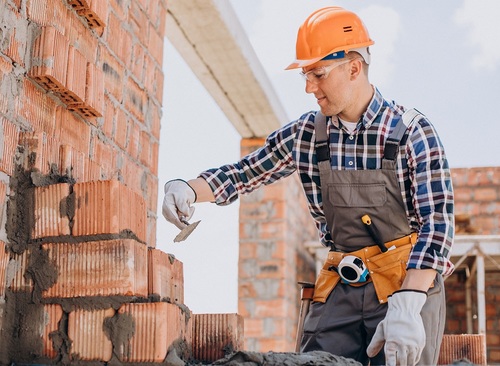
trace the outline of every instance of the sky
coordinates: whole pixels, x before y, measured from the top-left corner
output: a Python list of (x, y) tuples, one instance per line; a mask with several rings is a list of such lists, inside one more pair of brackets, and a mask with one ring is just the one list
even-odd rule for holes
[[(500, 0), (374, 0), (370, 1), (276, 0), (228, 0), (232, 5), (288, 116), (283, 125), (297, 118), (305, 112), (318, 109), (313, 96), (305, 94), (305, 83), (297, 71), (283, 70), (295, 58), (295, 43), (298, 27), (311, 12), (325, 6), (340, 6), (359, 14), (375, 43), (371, 48), (370, 80), (386, 98), (408, 107), (416, 108), (427, 116), (436, 128), (444, 145), (451, 168), (500, 166), (500, 114), (495, 110), (500, 100)], [(173, 178), (189, 179), (196, 177), (200, 171), (238, 160), (240, 138), (236, 131), (187, 66), (172, 45), (166, 40), (164, 55), (164, 96), (159, 158), (159, 182), (157, 248), (175, 255), (184, 265), (185, 289), (185, 303), (194, 313), (237, 313), (238, 203), (223, 207), (207, 203), (198, 204), (192, 220), (201, 220), (200, 225), (187, 240), (181, 243), (172, 243), (179, 230), (164, 220), (161, 211), (164, 183)]]

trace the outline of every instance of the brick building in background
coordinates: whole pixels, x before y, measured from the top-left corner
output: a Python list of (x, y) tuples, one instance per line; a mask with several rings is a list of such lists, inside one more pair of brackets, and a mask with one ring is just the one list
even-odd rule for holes
[[(224, 350), (243, 349), (243, 316), (245, 323), (245, 349), (255, 351), (293, 351), (299, 300), (297, 281), (314, 281), (315, 258), (305, 246), (317, 237), (296, 178), (289, 178), (242, 198), (240, 213), (239, 314), (192, 314), (183, 303), (183, 263), (155, 248), (158, 153), (163, 86), (162, 61), (164, 32), (168, 25), (167, 6), (183, 4), (175, 1), (121, 0), (0, 0), (0, 102), (0, 242), (0, 363), (66, 363), (77, 362), (163, 362), (171, 345), (180, 357), (210, 361), (223, 356)], [(498, 265), (491, 265), (498, 256), (494, 251), (486, 256), (486, 294), (475, 291), (472, 259), (466, 256), (455, 274), (446, 283), (449, 300), (447, 333), (460, 334), (486, 330), (489, 362), (500, 362)], [(453, 169), (457, 200), (457, 213), (463, 214), (461, 232), (498, 246), (500, 211), (500, 168)], [(265, 114), (267, 106), (235, 112), (228, 109), (240, 103), (227, 103), (225, 112), (240, 129), (243, 155), (260, 144), (263, 133), (248, 132), (238, 118), (256, 110)], [(485, 295), (485, 330), (472, 320), (479, 311), (473, 301)], [(192, 15), (194, 19), (219, 19), (204, 8), (205, 18)], [(225, 39), (229, 54), (239, 49)], [(250, 83), (238, 83), (252, 90), (258, 87)], [(204, 36), (217, 33), (204, 28)], [(211, 51), (198, 46), (198, 54)], [(271, 121), (257, 115), (255, 121)], [(272, 122), (265, 122), (265, 128), (273, 128)], [(217, 76), (216, 64), (211, 74)]]

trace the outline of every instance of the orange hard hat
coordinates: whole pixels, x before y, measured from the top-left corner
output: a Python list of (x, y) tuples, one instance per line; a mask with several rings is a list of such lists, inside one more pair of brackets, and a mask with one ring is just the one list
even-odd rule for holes
[(366, 55), (369, 54), (367, 47), (375, 43), (370, 38), (367, 29), (359, 17), (354, 13), (339, 7), (334, 6), (332, 7), (326, 7), (315, 11), (307, 18), (298, 30), (296, 46), (296, 60), (285, 69), (290, 69), (301, 68), (313, 64), (329, 55), (333, 55), (332, 59), (343, 57), (345, 53), (355, 49), (360, 52), (368, 63)]

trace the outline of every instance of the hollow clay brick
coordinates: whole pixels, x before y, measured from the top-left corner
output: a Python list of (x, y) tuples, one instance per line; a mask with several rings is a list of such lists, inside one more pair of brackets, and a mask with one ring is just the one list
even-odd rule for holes
[(168, 348), (172, 345), (174, 341), (182, 341), (186, 345), (186, 349), (190, 349), (192, 336), (191, 323), (189, 315), (177, 305), (163, 302), (155, 303), (136, 303), (124, 304), (117, 312), (122, 315), (127, 314), (133, 319), (134, 326), (134, 332), (129, 341), (118, 347), (115, 343), (115, 347), (119, 353), (118, 358), (123, 362), (161, 362), (165, 359)]
[(31, 250), (27, 249), (21, 254), (13, 254), (11, 259), (8, 264), (7, 273), (7, 286), (11, 291), (16, 292), (31, 292), (33, 289), (33, 282), (30, 276), (26, 276), (26, 271), (28, 267)]
[(29, 75), (32, 79), (36, 80), (44, 89), (53, 91), (55, 92), (66, 89), (67, 69), (68, 63), (69, 41), (54, 27), (47, 26), (42, 28), (40, 36), (35, 40), (33, 53), (34, 59), (34, 65), (31, 69)]
[(148, 281), (149, 295), (153, 294), (157, 295), (162, 299), (166, 299), (170, 302), (178, 304), (184, 304), (184, 286), (183, 263), (176, 259), (171, 255), (160, 250), (152, 248), (148, 250)]
[(487, 365), (486, 354), (485, 334), (444, 334), (438, 361), (438, 365), (451, 365), (456, 361), (466, 359), (475, 365)]
[(3, 301), (5, 294), (6, 283), (7, 267), (9, 259), (9, 255), (6, 249), (6, 245), (4, 241), (0, 241), (0, 301)]
[(139, 240), (146, 241), (146, 206), (143, 197), (138, 194), (116, 180), (108, 180), (106, 181), (99, 181), (79, 183), (74, 185), (75, 205), (75, 211), (73, 231), (73, 235), (77, 236), (86, 235), (130, 233), (136, 236)]
[(78, 355), (78, 360), (91, 361), (102, 361), (106, 362), (110, 360), (112, 356), (113, 346), (110, 340), (104, 331), (104, 320), (113, 316), (116, 312), (111, 308), (98, 310), (88, 310), (78, 309), (69, 313), (68, 320), (68, 336), (71, 341), (71, 347), (70, 354)]
[(58, 354), (57, 350), (54, 349), (52, 340), (51, 333), (59, 329), (59, 323), (62, 318), (63, 312), (61, 305), (57, 304), (45, 304), (43, 307), (44, 320), (44, 324), (45, 324), (42, 338), (43, 340), (43, 349), (42, 353), (44, 357), (55, 358)]
[(14, 167), (14, 158), (16, 150), (18, 144), (19, 134), (19, 127), (15, 125), (6, 119), (0, 117), (0, 137), (2, 142), (2, 146), (0, 146), (0, 149), (2, 149), (2, 153), (0, 155), (0, 170), (8, 174), (8, 175), (12, 175)]
[(225, 350), (230, 349), (235, 351), (242, 350), (244, 343), (243, 318), (237, 314), (193, 314), (193, 356), (197, 361), (210, 362), (223, 358), (225, 354)]
[(106, 240), (81, 243), (43, 243), (42, 248), (48, 252), (48, 257), (58, 274), (56, 282), (53, 286), (41, 293), (44, 298), (68, 298), (88, 296), (147, 296), (147, 246), (132, 239), (120, 239), (118, 240)]
[(70, 223), (68, 215), (68, 197), (70, 193), (70, 185), (66, 183), (61, 183), (40, 187), (34, 188), (34, 209), (33, 216), (34, 222), (31, 237), (33, 239), (55, 236), (70, 235)]

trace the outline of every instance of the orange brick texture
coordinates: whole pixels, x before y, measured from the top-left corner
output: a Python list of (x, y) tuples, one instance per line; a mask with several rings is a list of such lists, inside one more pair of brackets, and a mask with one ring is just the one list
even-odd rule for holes
[[(184, 301), (183, 265), (175, 258), (156, 249), (156, 213), (158, 182), (158, 153), (163, 91), (163, 41), (168, 1), (120, 0), (4, 0), (0, 5), (2, 37), (0, 44), (0, 235), (0, 364), (123, 364), (164, 364), (170, 355), (192, 361), (193, 349), (192, 338), (196, 323)], [(213, 343), (214, 350), (223, 350), (227, 344), (243, 345), (243, 331), (217, 333), (226, 344)], [(217, 314), (211, 321), (228, 329), (242, 320), (237, 314)]]
[[(279, 352), (294, 351), (300, 296), (298, 281), (314, 281), (315, 265), (302, 243), (317, 239), (317, 233), (313, 222), (308, 213), (302, 189), (294, 176), (259, 189), (248, 196), (241, 197), (240, 208), (239, 291), (238, 313), (245, 318), (245, 350), (264, 352), (272, 351)], [(262, 144), (261, 139), (243, 139), (241, 145), (242, 154), (246, 154)]]
[[(461, 235), (500, 235), (500, 167), (478, 167), (476, 168), (460, 168), (452, 169), (452, 177), (455, 194), (457, 230)], [(486, 335), (487, 364), (493, 364), (500, 363), (500, 324), (498, 320), (500, 316), (500, 273), (493, 271), (487, 271), (485, 275), (486, 324)], [(452, 335), (459, 335), (467, 333), (465, 295), (464, 289), (466, 276), (461, 270), (446, 280), (447, 306), (447, 319), (445, 333)], [(471, 287), (473, 305), (477, 300), (477, 287), (474, 280)], [(473, 321), (473, 331), (477, 332), (476, 323)]]

